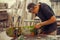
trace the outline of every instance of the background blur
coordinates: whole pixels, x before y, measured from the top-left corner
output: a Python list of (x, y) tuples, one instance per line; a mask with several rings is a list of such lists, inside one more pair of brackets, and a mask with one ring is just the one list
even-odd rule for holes
[[(60, 0), (0, 0), (0, 5), (6, 3), (7, 5), (7, 9), (0, 9), (1, 10), (7, 10), (8, 14), (12, 17), (16, 17), (13, 19), (15, 20), (14, 23), (15, 24), (18, 16), (21, 16), (22, 20), (28, 19), (29, 20), (33, 19), (34, 18), (33, 14), (29, 14), (28, 10), (27, 9), (27, 5), (31, 2), (37, 3), (40, 2), (48, 4), (53, 10), (56, 16), (57, 16), (57, 20), (59, 20), (60, 22)], [(7, 36), (5, 32), (6, 32), (5, 30), (4, 32), (0, 32), (0, 40), (10, 40), (11, 38)], [(23, 24), (23, 23), (22, 22), (22, 24)]]

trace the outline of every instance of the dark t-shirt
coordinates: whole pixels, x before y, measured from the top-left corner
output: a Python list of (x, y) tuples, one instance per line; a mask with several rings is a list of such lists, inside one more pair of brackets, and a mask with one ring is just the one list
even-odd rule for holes
[[(37, 15), (41, 20), (43, 22), (49, 20), (54, 14), (53, 10), (46, 4), (45, 3), (41, 3), (40, 8)], [(42, 29), (46, 34), (50, 33), (56, 30), (57, 28), (57, 23), (55, 21), (54, 23), (47, 25), (43, 26)]]

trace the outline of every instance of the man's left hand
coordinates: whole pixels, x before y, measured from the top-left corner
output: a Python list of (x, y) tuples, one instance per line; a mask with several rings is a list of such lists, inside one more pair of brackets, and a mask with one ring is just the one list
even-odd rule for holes
[(37, 27), (37, 29), (41, 27), (42, 26), (41, 23), (37, 23), (35, 26), (36, 29)]

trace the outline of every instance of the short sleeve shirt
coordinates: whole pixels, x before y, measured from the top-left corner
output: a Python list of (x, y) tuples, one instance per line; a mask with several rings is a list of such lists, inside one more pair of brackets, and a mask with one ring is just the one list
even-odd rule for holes
[[(40, 8), (37, 15), (41, 20), (43, 22), (49, 20), (54, 14), (53, 10), (46, 4), (45, 3), (41, 3)], [(44, 32), (45, 30), (47, 34), (48, 33), (52, 31), (56, 30), (57, 26), (57, 23), (55, 21), (54, 23), (47, 25), (46, 24), (43, 28)], [(47, 32), (47, 30), (48, 30), (48, 31)]]

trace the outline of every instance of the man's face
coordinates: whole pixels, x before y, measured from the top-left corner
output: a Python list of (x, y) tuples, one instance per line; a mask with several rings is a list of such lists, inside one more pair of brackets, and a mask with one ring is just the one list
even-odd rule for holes
[(29, 12), (35, 14), (38, 12), (37, 6), (33, 6), (35, 7), (29, 9)]

